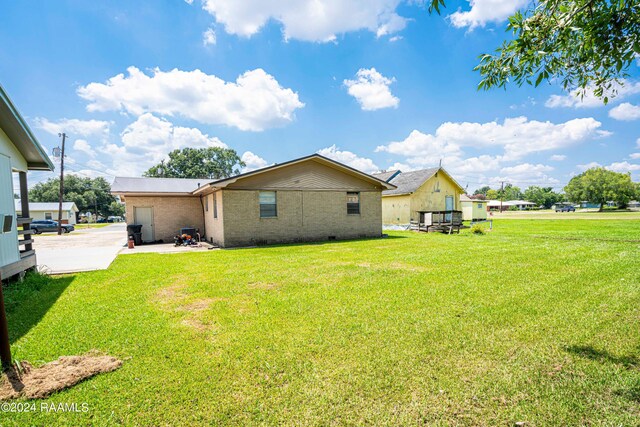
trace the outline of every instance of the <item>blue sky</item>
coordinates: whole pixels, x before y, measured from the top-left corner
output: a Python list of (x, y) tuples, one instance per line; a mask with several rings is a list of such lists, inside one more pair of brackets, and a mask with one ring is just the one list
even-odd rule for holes
[[(640, 64), (635, 65), (616, 99), (607, 105), (588, 97), (582, 101), (549, 83), (537, 88), (512, 86), (480, 93), (475, 89), (480, 76), (472, 70), (479, 54), (491, 51), (505, 39), (504, 19), (527, 0), (498, 0), (450, 1), (442, 16), (430, 16), (421, 2), (396, 0), (169, 0), (150, 2), (116, 0), (111, 2), (61, 1), (5, 2), (0, 19), (0, 81), (48, 152), (59, 143), (57, 132), (68, 133), (68, 169), (84, 176), (137, 176), (178, 147), (226, 146), (237, 150), (251, 169), (318, 152), (369, 172), (393, 168), (408, 170), (434, 166), (439, 162), (470, 190), (485, 184), (495, 187), (503, 180), (519, 186), (546, 185), (562, 188), (573, 175), (596, 163), (620, 172), (630, 171), (636, 181), (640, 179)], [(40, 173), (32, 175), (32, 183), (52, 175)]]

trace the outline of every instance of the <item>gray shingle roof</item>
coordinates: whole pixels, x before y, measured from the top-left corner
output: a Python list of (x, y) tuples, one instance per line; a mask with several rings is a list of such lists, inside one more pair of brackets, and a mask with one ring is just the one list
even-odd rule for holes
[(383, 191), (383, 196), (390, 195), (410, 194), (416, 191), (422, 184), (439, 170), (437, 166), (436, 168), (432, 168), (409, 172), (404, 172), (397, 175), (389, 182), (397, 187), (396, 189)]
[[(29, 211), (58, 211), (59, 206), (59, 202), (29, 202)], [(71, 210), (75, 206), (75, 202), (62, 202), (62, 210), (67, 211)], [(21, 212), (22, 208), (20, 200), (15, 200), (15, 208), (17, 212)]]
[(386, 182), (390, 182), (390, 179), (401, 172), (398, 170), (390, 170), (392, 171), (387, 171), (370, 174), (373, 176), (377, 178)]
[(183, 193), (187, 194), (195, 191), (198, 187), (209, 183), (212, 179), (195, 179), (173, 178), (150, 178), (128, 177), (116, 177), (111, 187), (111, 193)]

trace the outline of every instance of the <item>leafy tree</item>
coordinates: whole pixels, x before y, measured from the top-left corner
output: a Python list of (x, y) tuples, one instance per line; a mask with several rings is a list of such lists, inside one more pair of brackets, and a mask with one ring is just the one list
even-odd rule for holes
[(495, 200), (499, 199), (499, 195), (498, 191), (493, 189), (489, 189), (486, 194), (486, 198), (490, 200)]
[[(607, 104), (610, 95), (615, 95), (616, 83), (628, 76), (628, 72), (640, 50), (640, 0), (599, 1), (595, 0), (541, 0), (531, 2), (527, 10), (515, 12), (508, 20), (507, 31), (513, 33), (513, 38), (503, 43), (494, 54), (482, 54), (475, 70), (479, 71), (482, 77), (478, 87), (482, 89), (505, 86), (512, 81), (519, 85), (526, 83), (538, 86), (542, 81), (560, 82), (565, 89), (578, 89), (579, 94), (584, 95), (590, 89)], [(445, 5), (445, 0), (430, 0), (429, 11), (439, 13)]]
[(169, 153), (169, 160), (152, 167), (144, 173), (144, 176), (153, 177), (190, 178), (217, 179), (225, 178), (240, 173), (239, 168), (246, 166), (235, 150), (217, 147), (211, 147), (207, 148), (185, 148), (181, 150), (175, 150)]
[(492, 189), (488, 186), (484, 186), (475, 190), (474, 195), (483, 195), (486, 197), (488, 191)]
[(572, 178), (564, 190), (567, 196), (572, 202), (577, 202), (586, 201), (599, 204), (601, 212), (606, 201), (614, 201), (622, 206), (626, 206), (631, 199), (637, 194), (637, 184), (632, 182), (630, 174), (618, 173), (600, 167), (596, 167), (588, 170)]
[(523, 194), (519, 187), (515, 186), (511, 184), (506, 184), (503, 189), (497, 191), (498, 195), (498, 198), (502, 198), (504, 200), (519, 200), (523, 198)]
[(546, 187), (530, 186), (524, 191), (523, 196), (525, 200), (535, 203), (539, 206), (543, 206), (548, 209), (552, 207), (556, 203), (563, 201), (564, 197), (562, 194), (553, 191), (553, 187)]
[[(97, 201), (97, 207), (98, 215), (106, 216), (113, 215), (124, 215), (124, 206), (117, 202), (116, 198), (110, 193), (110, 185), (104, 178), (100, 177), (94, 179), (79, 177), (75, 175), (65, 175), (63, 200), (75, 202), (80, 212), (95, 211)], [(59, 202), (59, 178), (52, 178), (44, 182), (39, 183), (29, 190), (29, 200), (35, 202)]]

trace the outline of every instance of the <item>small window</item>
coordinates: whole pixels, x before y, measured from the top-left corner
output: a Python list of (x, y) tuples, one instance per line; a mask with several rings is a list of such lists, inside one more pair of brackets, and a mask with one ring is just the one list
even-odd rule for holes
[(483, 206), (482, 203), (478, 203), (477, 206), (479, 209), (482, 209)]
[(206, 196), (204, 202), (205, 212), (208, 212), (209, 210), (209, 198), (210, 197)]
[(360, 214), (360, 193), (356, 192), (348, 192), (347, 195), (347, 214)]
[(259, 191), (260, 217), (263, 218), (277, 217), (277, 206), (276, 191)]
[(217, 193), (213, 193), (213, 216), (214, 218), (218, 218), (217, 203)]
[(45, 215), (45, 219), (48, 220), (52, 220), (52, 213), (48, 212), (46, 212)]
[(13, 216), (11, 215), (0, 215), (0, 217), (3, 217), (2, 222), (2, 232), (4, 233), (8, 233), (12, 231), (13, 223)]

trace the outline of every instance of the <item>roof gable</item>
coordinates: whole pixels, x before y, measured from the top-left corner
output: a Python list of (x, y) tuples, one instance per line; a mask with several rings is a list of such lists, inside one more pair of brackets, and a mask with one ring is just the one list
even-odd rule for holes
[[(318, 154), (314, 154), (309, 156), (283, 163), (274, 165), (254, 171), (210, 183), (208, 189), (219, 188), (253, 189), (257, 188), (266, 189), (322, 189), (357, 190), (376, 189), (381, 190), (394, 188), (394, 185), (387, 183), (380, 179)], [(204, 187), (196, 192), (205, 191)]]
[(442, 168), (438, 167), (426, 169), (408, 172), (403, 172), (396, 175), (390, 180), (390, 183), (396, 186), (396, 189), (384, 191), (383, 196), (411, 194), (418, 190), (425, 182), (438, 173), (442, 173), (458, 187), (461, 191), (465, 190)]

